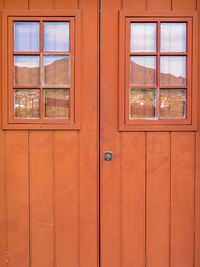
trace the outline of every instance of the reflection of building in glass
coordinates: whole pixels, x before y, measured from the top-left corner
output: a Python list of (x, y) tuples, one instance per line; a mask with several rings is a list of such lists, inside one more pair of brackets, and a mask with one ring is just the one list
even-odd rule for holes
[(45, 117), (48, 118), (69, 118), (69, 94), (70, 94), (69, 89), (46, 89), (45, 92)]
[(148, 90), (142, 89), (131, 89), (130, 94), (130, 118), (155, 118), (156, 116), (156, 90), (146, 89)]
[(16, 89), (15, 92), (15, 117), (18, 118), (39, 118), (40, 116), (40, 90), (36, 89)]

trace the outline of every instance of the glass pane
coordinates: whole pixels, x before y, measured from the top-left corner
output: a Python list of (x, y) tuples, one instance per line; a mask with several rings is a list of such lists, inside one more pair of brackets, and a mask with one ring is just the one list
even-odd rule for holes
[(161, 90), (160, 91), (160, 117), (163, 118), (185, 118), (185, 114), (186, 94), (186, 90), (182, 89), (163, 89)]
[(69, 51), (69, 22), (45, 22), (44, 25), (44, 51)]
[(40, 57), (38, 56), (15, 56), (14, 59), (15, 71), (15, 75), (14, 82), (15, 80), (15, 85), (39, 85), (40, 83), (40, 67), (39, 69), (40, 61)]
[(45, 89), (45, 112), (44, 110), (45, 116), (46, 118), (59, 119), (68, 119), (69, 117), (69, 109), (70, 105), (69, 98), (70, 94), (69, 89)]
[(160, 81), (161, 85), (185, 85), (186, 83), (186, 57), (184, 56), (161, 56), (160, 61)]
[(161, 52), (185, 52), (186, 50), (186, 23), (161, 23)]
[(131, 23), (131, 41), (130, 46), (131, 52), (155, 52), (156, 50), (156, 23)]
[(40, 116), (40, 90), (38, 89), (16, 89), (14, 90), (15, 92), (15, 118), (39, 118)]
[(155, 85), (156, 83), (156, 57), (154, 56), (131, 56), (130, 76), (130, 79), (131, 85)]
[(40, 33), (40, 23), (36, 22), (15, 22), (14, 25), (14, 50), (17, 51), (32, 51), (39, 51), (40, 49), (40, 41), (39, 37)]
[(156, 104), (157, 100), (157, 95), (156, 90), (152, 89), (130, 89), (130, 96), (129, 100), (130, 106), (130, 119), (154, 119), (157, 117)]
[(68, 56), (44, 56), (44, 83), (47, 85), (69, 85), (70, 83), (70, 57)]

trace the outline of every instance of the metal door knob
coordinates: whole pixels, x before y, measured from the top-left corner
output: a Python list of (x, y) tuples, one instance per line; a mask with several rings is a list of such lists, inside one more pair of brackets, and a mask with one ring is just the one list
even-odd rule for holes
[(108, 151), (106, 151), (104, 155), (104, 160), (107, 161), (111, 161), (112, 159), (112, 152)]

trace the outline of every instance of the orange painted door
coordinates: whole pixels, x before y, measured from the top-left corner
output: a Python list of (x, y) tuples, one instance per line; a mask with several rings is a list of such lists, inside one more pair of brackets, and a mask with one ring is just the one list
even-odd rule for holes
[[(119, 44), (120, 40), (119, 29), (119, 10), (133, 12), (138, 11), (142, 13), (154, 11), (176, 11), (183, 10), (190, 12), (200, 9), (199, 0), (78, 0), (0, 0), (1, 11), (16, 10), (22, 14), (32, 11), (40, 14), (44, 11), (54, 12), (61, 11), (68, 15), (68, 10), (79, 10), (81, 14), (80, 69), (80, 130), (66, 129), (37, 130), (27, 129), (6, 130), (0, 129), (0, 267), (134, 267), (200, 267), (200, 135), (198, 131), (141, 131), (119, 131)], [(106, 151), (112, 151), (112, 160), (106, 162), (104, 158)], [(0, 65), (0, 73), (4, 66)]]
[[(145, 16), (156, 13), (158, 18), (162, 14), (176, 14), (176, 12), (193, 12), (199, 9), (199, 1), (191, 0), (182, 1), (178, 0), (101, 0), (101, 24), (100, 33), (101, 39), (100, 56), (100, 163), (101, 168), (100, 185), (100, 258), (102, 267), (200, 267), (200, 216), (199, 155), (200, 151), (199, 142), (199, 131), (178, 131), (170, 130), (160, 131), (141, 129), (136, 131), (124, 129), (120, 129), (119, 118), (125, 115), (119, 113), (119, 99), (121, 92), (119, 81), (120, 71), (127, 71), (128, 65), (121, 68), (119, 55), (124, 53), (119, 45), (125, 41), (121, 39), (121, 30), (125, 32), (124, 36), (129, 40), (129, 32), (125, 30), (124, 25), (120, 29), (120, 22), (119, 11), (123, 11), (134, 20), (134, 14)], [(105, 151), (112, 151), (113, 161), (104, 161), (104, 155)]]
[[(33, 12), (38, 16), (57, 16), (57, 21), (60, 13), (67, 17), (75, 11), (79, 12), (81, 19), (78, 37), (81, 42), (77, 40), (80, 53), (79, 58), (81, 72), (77, 74), (80, 78), (80, 95), (81, 99), (79, 107), (80, 115), (80, 130), (56, 130), (51, 125), (51, 130), (32, 130), (25, 126), (23, 130), (18, 129), (4, 130), (0, 129), (0, 263), (0, 267), (26, 267), (30, 266), (41, 267), (76, 267), (80, 266), (91, 267), (98, 266), (98, 179), (99, 175), (98, 158), (98, 34), (98, 10), (97, 1), (83, 0), (41, 0), (5, 0), (0, 2), (1, 11), (20, 14), (22, 22), (24, 16), (33, 16)], [(1, 121), (4, 114), (0, 114)], [(1, 65), (1, 71), (4, 66)]]

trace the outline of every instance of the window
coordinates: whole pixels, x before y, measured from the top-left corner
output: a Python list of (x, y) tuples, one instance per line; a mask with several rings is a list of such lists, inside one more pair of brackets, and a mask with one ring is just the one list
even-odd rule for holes
[(79, 100), (79, 75), (80, 77), (79, 62), (80, 58), (78, 46), (80, 47), (80, 43), (75, 43), (75, 38), (78, 42), (80, 28), (78, 14), (76, 12), (68, 16), (26, 16), (22, 17), (16, 16), (5, 16), (8, 21), (7, 35), (7, 39), (8, 51), (8, 61), (4, 58), (8, 67), (7, 79), (6, 92), (4, 90), (4, 109), (6, 113), (3, 119), (5, 128), (55, 129), (53, 128), (75, 129), (79, 129), (79, 116), (78, 112)]
[(120, 88), (119, 101), (120, 105), (119, 112), (119, 120), (120, 130), (155, 130), (194, 129), (196, 126), (196, 97), (196, 85), (197, 79), (195, 75), (197, 66), (196, 65), (194, 56), (196, 52), (195, 36), (196, 24), (195, 20), (193, 16), (169, 16), (155, 17), (151, 16), (147, 17), (137, 16), (132, 17), (125, 12), (122, 12), (120, 22), (120, 79), (119, 84)]

